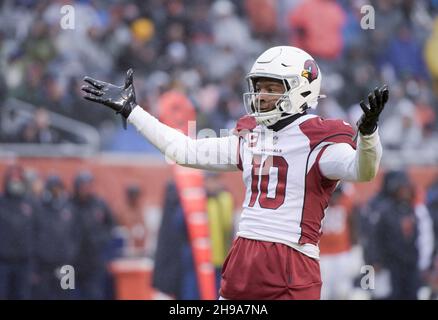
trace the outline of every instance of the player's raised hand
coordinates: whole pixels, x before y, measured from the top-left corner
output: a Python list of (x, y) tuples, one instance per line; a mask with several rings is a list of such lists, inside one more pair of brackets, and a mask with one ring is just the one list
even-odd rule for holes
[(369, 104), (367, 105), (363, 100), (360, 102), (360, 106), (364, 112), (357, 124), (360, 132), (364, 135), (369, 135), (373, 133), (377, 128), (379, 117), (385, 106), (388, 100), (389, 96), (389, 91), (387, 85), (385, 85), (379, 88), (376, 87), (375, 90), (368, 95), (368, 100)]
[(128, 69), (124, 86), (118, 86), (105, 82), (97, 80), (87, 76), (83, 79), (88, 85), (82, 86), (82, 90), (87, 93), (84, 98), (91, 101), (102, 104), (121, 114), (126, 119), (137, 104), (136, 105), (135, 90), (133, 84), (133, 69)]

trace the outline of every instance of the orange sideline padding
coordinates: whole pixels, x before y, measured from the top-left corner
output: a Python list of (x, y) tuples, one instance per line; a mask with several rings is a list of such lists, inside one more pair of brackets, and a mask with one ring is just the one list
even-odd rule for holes
[(217, 298), (217, 291), (215, 285), (215, 272), (211, 258), (211, 251), (208, 218), (206, 210), (206, 203), (207, 199), (204, 187), (203, 177), (203, 173), (198, 170), (178, 166), (174, 166), (174, 174), (176, 183), (187, 226), (192, 248), (199, 288), (200, 298), (204, 300), (213, 300)]
[[(197, 277), (200, 297), (203, 300), (212, 300), (217, 298), (215, 284), (215, 272), (211, 258), (211, 250), (208, 220), (206, 209), (206, 197), (203, 178), (203, 174), (201, 171), (174, 165), (173, 168), (174, 177), (179, 195), (184, 214), (192, 250)], [(181, 131), (186, 135), (189, 135), (189, 123), (194, 124), (196, 117), (196, 112), (191, 102), (183, 93), (176, 91), (169, 91), (162, 96), (159, 101), (160, 109), (160, 120), (169, 126)], [(190, 132), (192, 134), (196, 134), (196, 132)]]

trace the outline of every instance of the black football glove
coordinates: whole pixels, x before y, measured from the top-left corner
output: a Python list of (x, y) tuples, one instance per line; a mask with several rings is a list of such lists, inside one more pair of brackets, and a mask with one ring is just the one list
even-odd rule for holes
[(124, 126), (126, 129), (126, 120), (129, 116), (132, 110), (136, 107), (137, 103), (136, 104), (135, 90), (133, 84), (133, 69), (128, 69), (124, 86), (118, 86), (91, 78), (87, 76), (82, 79), (90, 85), (84, 85), (81, 89), (87, 93), (84, 97), (85, 99), (102, 104), (112, 109), (123, 116), (124, 122)]
[(363, 100), (359, 103), (364, 113), (356, 124), (360, 132), (364, 135), (369, 135), (373, 133), (377, 128), (379, 117), (384, 108), (384, 107), (388, 100), (389, 96), (389, 92), (388, 88), (385, 84), (383, 87), (377, 88), (373, 92), (368, 95), (369, 106), (365, 104)]

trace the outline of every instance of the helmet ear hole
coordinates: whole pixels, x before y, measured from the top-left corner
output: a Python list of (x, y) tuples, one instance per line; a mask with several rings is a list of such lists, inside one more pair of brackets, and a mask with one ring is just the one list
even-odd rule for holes
[(311, 94), (311, 91), (304, 91), (306, 92), (302, 92), (301, 94), (304, 98)]
[(278, 110), (282, 113), (286, 112), (290, 112), (291, 106), (290, 102), (288, 98), (283, 98), (278, 101), (282, 100), (278, 104)]

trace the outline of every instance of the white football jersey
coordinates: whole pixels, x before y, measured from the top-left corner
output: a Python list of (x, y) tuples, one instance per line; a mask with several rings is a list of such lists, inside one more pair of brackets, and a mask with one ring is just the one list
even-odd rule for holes
[[(233, 135), (219, 138), (192, 139), (180, 132), (163, 124), (140, 107), (136, 107), (127, 120), (145, 137), (170, 159), (184, 166), (206, 170), (225, 171), (243, 170), (243, 180), (247, 189), (237, 236), (264, 241), (284, 243), (309, 256), (318, 259), (319, 255), (318, 245), (321, 234), (321, 223), (330, 196), (340, 178), (349, 181), (370, 181), (377, 173), (382, 153), (382, 148), (377, 131), (368, 136), (358, 135), (358, 149), (354, 140), (355, 133), (350, 125), (341, 120), (325, 120), (313, 115), (304, 115), (276, 132), (257, 125), (253, 117), (245, 116), (238, 121)], [(200, 161), (191, 162), (192, 158)]]
[(319, 257), (318, 245), (321, 233), (321, 222), (331, 194), (339, 181), (326, 179), (319, 170), (318, 162), (326, 146), (336, 143), (348, 143), (355, 149), (354, 134), (352, 127), (341, 120), (324, 120), (314, 115), (304, 115), (277, 132), (258, 126), (251, 132), (241, 136), (239, 146), (239, 167), (243, 172), (243, 180), (246, 188), (246, 192), (237, 235), (246, 238), (266, 241), (283, 243), (295, 248), (308, 255), (315, 258)]

